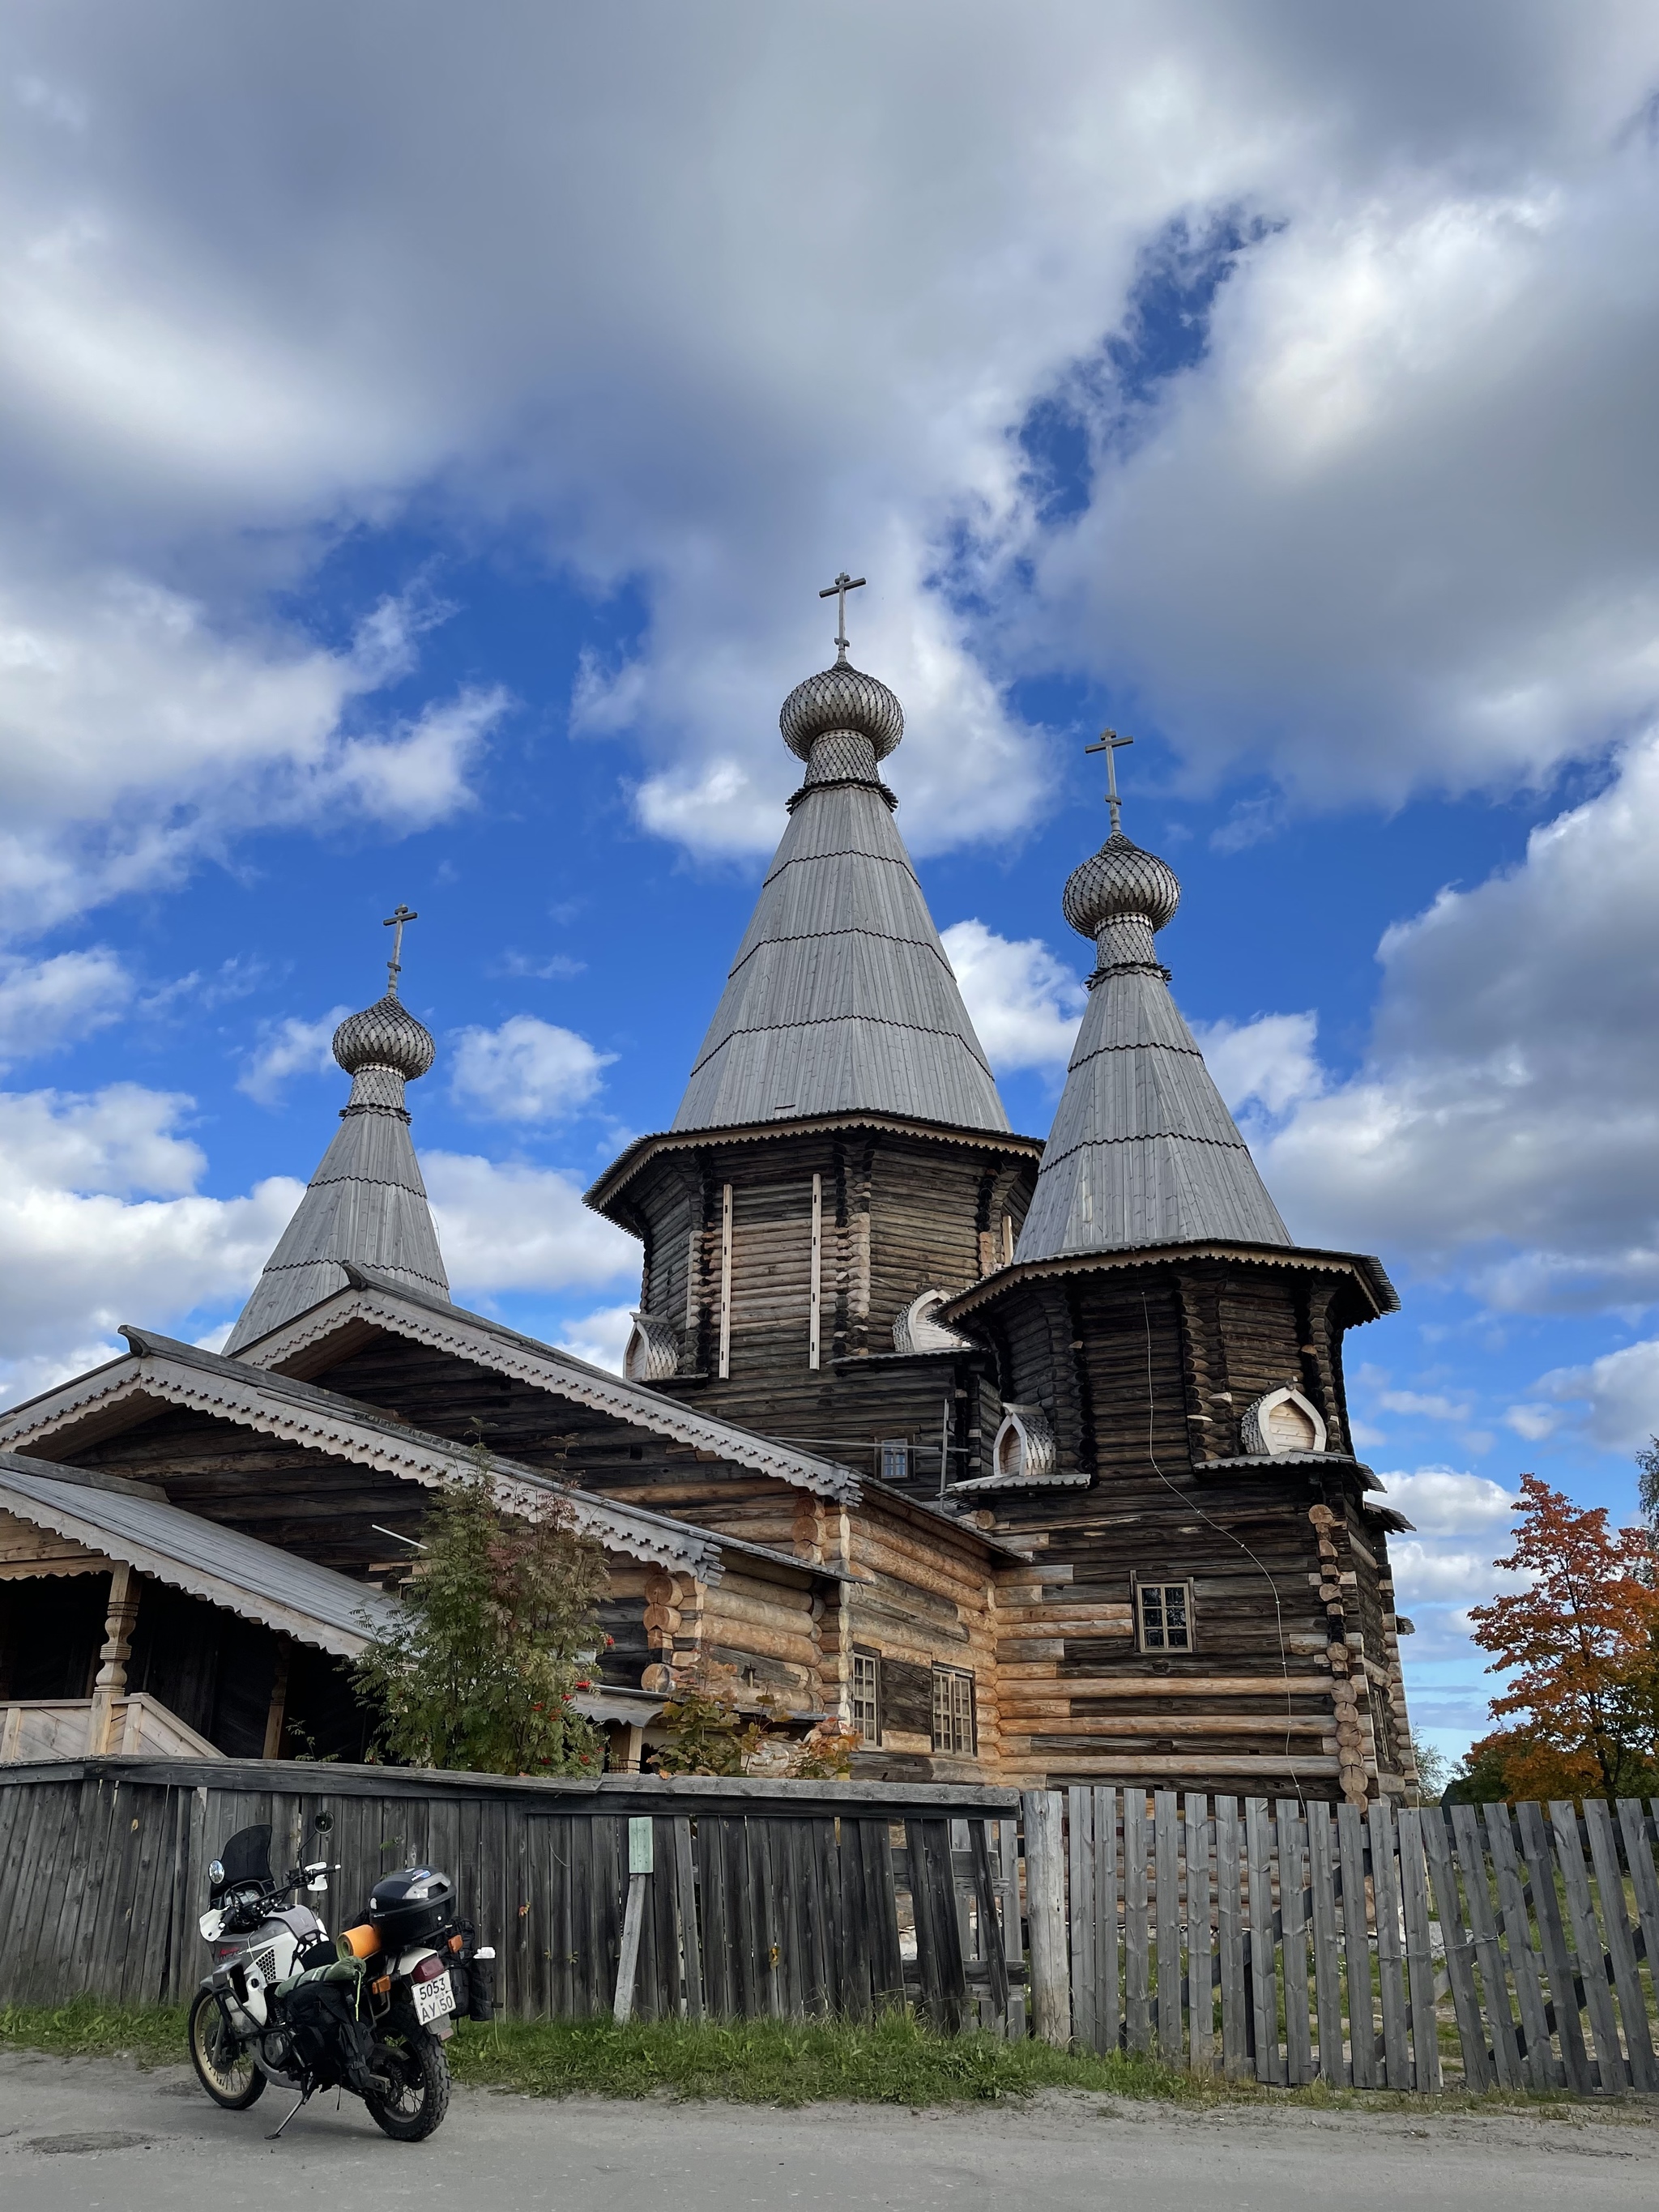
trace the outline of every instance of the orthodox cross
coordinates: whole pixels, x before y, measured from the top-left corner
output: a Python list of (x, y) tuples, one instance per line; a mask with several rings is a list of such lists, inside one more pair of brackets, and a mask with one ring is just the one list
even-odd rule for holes
[(393, 949), (392, 957), (388, 963), (388, 994), (395, 999), (398, 995), (398, 977), (401, 971), (401, 943), (404, 924), (420, 917), (416, 912), (401, 902), (392, 916), (385, 919), (383, 926), (394, 927)]
[(1134, 743), (1133, 737), (1120, 736), (1115, 731), (1109, 728), (1102, 732), (1100, 742), (1085, 747), (1085, 753), (1105, 753), (1109, 787), (1107, 801), (1111, 815), (1111, 831), (1114, 836), (1121, 834), (1121, 799), (1117, 790), (1115, 769), (1115, 755), (1117, 749)]
[(846, 596), (848, 591), (864, 586), (866, 581), (864, 578), (853, 578), (845, 571), (842, 571), (830, 586), (821, 590), (819, 595), (821, 599), (835, 596), (838, 599), (838, 628), (836, 640), (838, 662), (846, 661), (849, 643), (845, 630), (845, 615)]

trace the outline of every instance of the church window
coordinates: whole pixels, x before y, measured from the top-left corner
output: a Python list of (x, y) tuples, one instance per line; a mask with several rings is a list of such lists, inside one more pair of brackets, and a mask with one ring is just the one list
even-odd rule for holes
[(880, 1702), (880, 1663), (878, 1653), (855, 1650), (853, 1655), (850, 1705), (851, 1722), (866, 1747), (878, 1747), (881, 1741)]
[(936, 1667), (933, 1671), (933, 1749), (936, 1752), (973, 1755), (975, 1750), (974, 1676), (969, 1671)]
[(1138, 1583), (1135, 1595), (1139, 1648), (1146, 1652), (1187, 1652), (1194, 1650), (1191, 1588), (1189, 1582)]
[(884, 1481), (902, 1485), (908, 1480), (909, 1473), (909, 1444), (906, 1439), (884, 1439), (878, 1445), (879, 1478)]
[(1241, 1423), (1241, 1441), (1246, 1455), (1262, 1456), (1323, 1451), (1328, 1448), (1328, 1425), (1310, 1400), (1294, 1386), (1285, 1386), (1263, 1395), (1247, 1408)]

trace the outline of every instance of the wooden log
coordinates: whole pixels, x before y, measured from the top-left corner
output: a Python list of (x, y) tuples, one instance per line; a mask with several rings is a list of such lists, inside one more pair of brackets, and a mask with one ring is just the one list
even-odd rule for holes
[(1025, 1842), (1026, 1880), (1034, 2033), (1040, 2039), (1060, 2049), (1067, 2046), (1070, 2038), (1069, 1951), (1065, 1890), (1066, 1868), (1063, 1841), (1064, 1796), (1057, 1791), (1033, 1790), (1021, 1794)]

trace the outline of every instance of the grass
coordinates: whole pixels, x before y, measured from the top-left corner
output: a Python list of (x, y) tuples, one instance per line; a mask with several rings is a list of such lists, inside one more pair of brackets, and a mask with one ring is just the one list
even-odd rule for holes
[[(447, 2048), (453, 2076), (463, 2083), (541, 2097), (708, 2100), (792, 2107), (824, 2100), (921, 2107), (969, 2104), (1013, 2104), (1053, 2088), (1196, 2105), (1252, 2103), (1362, 2111), (1409, 2110), (1428, 2116), (1482, 2110), (1570, 2117), (1585, 2108), (1564, 2093), (1503, 2092), (1479, 2097), (1454, 2088), (1439, 2097), (1341, 2089), (1317, 2082), (1288, 2092), (1192, 2075), (1146, 2058), (1058, 2051), (1034, 2040), (1012, 2044), (978, 2032), (941, 2037), (907, 2014), (890, 2014), (867, 2026), (758, 2021), (635, 2023), (619, 2029), (608, 2021), (460, 2023)], [(118, 2056), (147, 2066), (187, 2063), (183, 2009), (118, 2007), (82, 1996), (58, 2008), (0, 2006), (0, 2050), (30, 2049), (62, 2056)]]

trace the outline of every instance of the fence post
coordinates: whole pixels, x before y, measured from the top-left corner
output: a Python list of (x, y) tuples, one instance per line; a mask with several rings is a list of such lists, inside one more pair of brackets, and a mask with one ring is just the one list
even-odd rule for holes
[(653, 1869), (653, 1824), (649, 1815), (628, 1819), (629, 1884), (620, 1950), (613, 2014), (617, 2025), (625, 2025), (632, 2016), (647, 1883)]
[(1064, 1839), (1065, 1796), (1058, 1791), (1026, 1791), (1021, 1797), (1025, 1839), (1027, 1911), (1029, 1923), (1034, 2033), (1040, 2039), (1065, 2049), (1071, 2040), (1071, 2003)]

